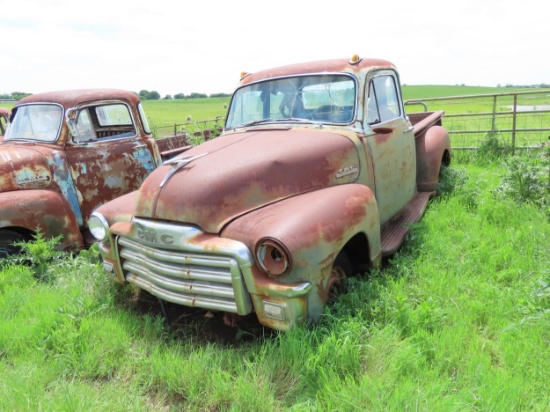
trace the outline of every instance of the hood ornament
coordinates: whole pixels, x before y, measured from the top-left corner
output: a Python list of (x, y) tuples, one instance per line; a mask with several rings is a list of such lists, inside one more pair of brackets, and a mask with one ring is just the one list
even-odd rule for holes
[(173, 158), (175, 159), (170, 159), (162, 163), (162, 166), (166, 165), (170, 165), (171, 169), (166, 175), (158, 187), (162, 188), (165, 183), (179, 170), (184, 167), (188, 164), (195, 160), (208, 154), (207, 152), (202, 154), (193, 156), (193, 155), (179, 157)]

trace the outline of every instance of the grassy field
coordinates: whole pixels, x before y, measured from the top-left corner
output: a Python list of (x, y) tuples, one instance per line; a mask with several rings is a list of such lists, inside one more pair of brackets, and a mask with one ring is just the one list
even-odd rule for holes
[(33, 265), (6, 265), (0, 274), (0, 411), (358, 411), (516, 411), (520, 410), (545, 411), (550, 410), (550, 245), (550, 202), (543, 206), (512, 194), (523, 179), (516, 179), (509, 159), (458, 153), (439, 196), (432, 201), (421, 223), (414, 225), (405, 246), (379, 269), (348, 280), (347, 291), (328, 309), (318, 325), (280, 334), (265, 330), (250, 319), (237, 329), (225, 328), (219, 314), (172, 307), (173, 329), (168, 330), (159, 314), (158, 304), (146, 296), (138, 296), (132, 288), (120, 287), (107, 279), (92, 250), (75, 257), (58, 256), (51, 243), (41, 241), (28, 247), (27, 261)]
[[(444, 124), (452, 134), (453, 147), (460, 148), (480, 147), (485, 137), (498, 138), (501, 143), (509, 147), (533, 146), (548, 142), (548, 130), (537, 130), (550, 128), (550, 112), (534, 114), (519, 112), (515, 120), (515, 127), (532, 131), (516, 133), (514, 137), (510, 131), (514, 126), (514, 119), (510, 114), (514, 103), (513, 96), (502, 96), (498, 98), (495, 110), (500, 113), (509, 113), (505, 116), (497, 116), (494, 120), (492, 115), (494, 102), (492, 97), (431, 101), (426, 102), (429, 111), (445, 110)], [(223, 127), (230, 98), (200, 98), (202, 99), (148, 100), (142, 102), (156, 137), (166, 136), (185, 131), (192, 133), (208, 129), (215, 130)], [(402, 88), (404, 100), (418, 100), (442, 97), (480, 95), (495, 93), (505, 94), (517, 91), (519, 92), (534, 91), (527, 88), (507, 88), (466, 86), (406, 85)], [(534, 95), (521, 95), (517, 100), (517, 105), (521, 107), (540, 108), (548, 110), (550, 106), (550, 92)], [(423, 111), (423, 105), (406, 105), (407, 113)], [(13, 107), (12, 103), (0, 103), (1, 107)], [(464, 116), (480, 113), (486, 114), (472, 117)], [(472, 134), (466, 130), (475, 130), (480, 132)], [(493, 133), (486, 133), (487, 129)]]
[[(220, 116), (225, 117), (230, 98), (211, 98), (164, 100), (145, 100), (143, 104), (149, 118), (154, 125), (161, 126), (188, 122), (189, 117), (194, 121), (210, 120)], [(516, 91), (523, 92), (533, 90), (525, 88), (507, 88), (468, 86), (413, 85), (405, 85), (402, 89), (404, 100), (444, 97), (500, 93), (508, 93)], [(448, 102), (430, 104), (429, 110), (437, 110), (442, 109), (453, 112), (454, 110)], [(12, 108), (14, 104), (2, 102), (0, 107)], [(420, 109), (412, 106), (409, 111)], [(474, 111), (475, 107), (467, 109)]]
[(212, 119), (218, 116), (225, 116), (225, 115), (230, 98), (201, 98), (197, 99), (161, 100), (147, 100), (143, 102), (144, 107), (148, 116), (157, 124), (161, 125), (173, 123), (185, 122), (190, 116), (192, 120), (203, 120)]

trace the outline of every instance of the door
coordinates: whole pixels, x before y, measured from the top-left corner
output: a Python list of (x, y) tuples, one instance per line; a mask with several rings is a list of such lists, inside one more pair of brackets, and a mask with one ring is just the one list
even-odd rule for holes
[(143, 181), (156, 167), (151, 148), (152, 143), (148, 141), (147, 136), (141, 136), (129, 106), (122, 102), (109, 102), (79, 109), (72, 132), (73, 136), (65, 147), (67, 160), (80, 202), (83, 219), (85, 223), (92, 211), (100, 205), (122, 195), (138, 189)]
[(416, 192), (416, 166), (415, 145), (413, 129), (405, 117), (398, 87), (399, 83), (394, 72), (390, 71), (383, 71), (378, 73), (370, 79), (368, 89), (366, 118), (369, 127), (365, 128), (367, 137), (366, 142), (372, 157), (376, 195), (381, 223), (385, 223), (406, 205), (413, 197)]

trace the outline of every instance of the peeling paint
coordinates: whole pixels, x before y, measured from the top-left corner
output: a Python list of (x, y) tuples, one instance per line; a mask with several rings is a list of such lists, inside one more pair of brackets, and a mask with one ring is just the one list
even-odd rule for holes
[(405, 225), (420, 218), (431, 192), (418, 192), (422, 182), (417, 180), (418, 170), (424, 171), (427, 181), (442, 161), (436, 157), (450, 148), (443, 132), (435, 128), (442, 112), (412, 124), (405, 116), (399, 95), (396, 111), (402, 115), (387, 118), (378, 128), (366, 123), (369, 97), (362, 94), (380, 73), (398, 82), (398, 74), (390, 62), (373, 59), (342, 59), (285, 66), (247, 75), (241, 81), (242, 88), (262, 82), (258, 90), (279, 92), (283, 82), (269, 84), (268, 79), (293, 76), (299, 79), (288, 84), (299, 85), (306, 77), (312, 82), (301, 86), (319, 88), (325, 73), (345, 73), (359, 92), (354, 101), (354, 119), (348, 124), (321, 123), (305, 118), (272, 117), (271, 106), (252, 107), (249, 114), (242, 106), (242, 119), (253, 120), (247, 125), (233, 126), (219, 137), (189, 150), (182, 156), (152, 172), (132, 196), (106, 203), (95, 210), (110, 225), (110, 238), (99, 245), (106, 266), (117, 281), (133, 283), (162, 299), (179, 304), (223, 311), (230, 314), (229, 318), (254, 311), (262, 325), (286, 331), (295, 325), (319, 320), (332, 289), (355, 267), (361, 270), (378, 265), (383, 254), (401, 244), (408, 230)]
[[(39, 226), (47, 236), (63, 235), (66, 247), (81, 247), (85, 241), (81, 233), (86, 230), (86, 222), (93, 209), (102, 204), (139, 188), (146, 176), (160, 164), (160, 152), (155, 140), (142, 127), (138, 110), (139, 98), (132, 93), (118, 90), (99, 89), (95, 90), (75, 90), (36, 94), (21, 100), (13, 107), (15, 125), (18, 108), (49, 104), (66, 111), (77, 111), (74, 119), (78, 119), (78, 113), (85, 113), (90, 122), (87, 127), (94, 127), (94, 136), (106, 135), (105, 139), (87, 140), (81, 143), (71, 135), (65, 116), (58, 137), (53, 141), (40, 141), (40, 135), (28, 135), (11, 134), (0, 143), (0, 228), (9, 227), (11, 231), (34, 232)], [(104, 118), (100, 123), (95, 117), (95, 107), (115, 107), (119, 109), (126, 107), (131, 124), (121, 125), (117, 123), (109, 125)], [(22, 118), (20, 122), (22, 130), (32, 119)], [(173, 146), (187, 143), (178, 136)], [(164, 139), (163, 148), (171, 143)]]

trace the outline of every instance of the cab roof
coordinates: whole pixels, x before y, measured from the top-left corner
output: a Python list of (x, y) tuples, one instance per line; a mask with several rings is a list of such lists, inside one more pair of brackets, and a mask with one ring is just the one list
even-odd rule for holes
[(367, 71), (372, 68), (388, 68), (395, 69), (395, 66), (390, 62), (382, 59), (366, 58), (362, 58), (355, 54), (351, 59), (340, 59), (324, 60), (295, 64), (278, 67), (261, 71), (254, 73), (242, 73), (241, 78), (241, 85), (271, 78), (305, 74), (320, 73), (354, 72)]
[(125, 90), (115, 89), (77, 89), (73, 90), (65, 90), (40, 93), (25, 97), (17, 102), (15, 106), (31, 103), (56, 103), (61, 105), (66, 108), (70, 108), (82, 103), (100, 100), (125, 100), (132, 104), (137, 104), (141, 99), (133, 93)]

